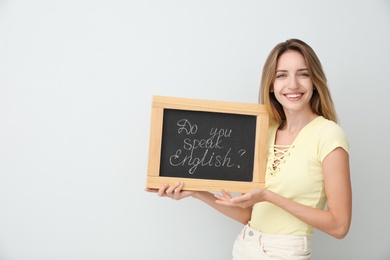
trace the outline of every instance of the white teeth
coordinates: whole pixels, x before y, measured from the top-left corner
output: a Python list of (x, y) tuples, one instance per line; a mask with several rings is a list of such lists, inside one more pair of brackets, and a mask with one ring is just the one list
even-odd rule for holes
[(296, 98), (301, 96), (301, 94), (287, 94), (286, 96), (289, 98)]

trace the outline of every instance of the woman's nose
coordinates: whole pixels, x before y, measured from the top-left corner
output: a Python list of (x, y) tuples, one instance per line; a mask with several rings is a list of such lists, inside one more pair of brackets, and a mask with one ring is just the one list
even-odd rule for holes
[(299, 84), (297, 79), (295, 77), (291, 77), (288, 83), (288, 88), (293, 89), (294, 89), (298, 88)]

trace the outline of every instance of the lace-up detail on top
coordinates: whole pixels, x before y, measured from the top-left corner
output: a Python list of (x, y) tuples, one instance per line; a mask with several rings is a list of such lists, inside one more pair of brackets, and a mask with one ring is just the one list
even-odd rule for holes
[(280, 164), (284, 164), (286, 162), (285, 157), (290, 155), (289, 149), (294, 147), (294, 145), (271, 145), (270, 149), (269, 158), (270, 163), (268, 169), (269, 170), (269, 174), (273, 176), (278, 172), (280, 171)]

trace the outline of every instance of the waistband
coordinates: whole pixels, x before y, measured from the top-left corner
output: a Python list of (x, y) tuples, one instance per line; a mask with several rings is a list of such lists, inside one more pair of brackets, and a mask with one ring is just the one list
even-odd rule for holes
[(259, 242), (263, 246), (279, 246), (305, 250), (311, 250), (311, 236), (297, 235), (289, 235), (269, 234), (263, 233), (257, 230), (252, 228), (247, 224), (243, 229), (241, 233), (243, 239), (248, 240), (251, 242), (258, 244)]

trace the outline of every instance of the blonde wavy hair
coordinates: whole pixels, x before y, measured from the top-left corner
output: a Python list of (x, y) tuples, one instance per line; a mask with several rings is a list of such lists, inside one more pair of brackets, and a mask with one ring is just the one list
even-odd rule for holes
[(280, 56), (287, 51), (296, 51), (303, 55), (309, 70), (310, 77), (313, 83), (314, 90), (310, 103), (311, 108), (313, 112), (328, 119), (338, 123), (338, 119), (328, 86), (326, 77), (319, 59), (311, 47), (304, 42), (298, 39), (290, 39), (275, 46), (268, 56), (263, 68), (259, 96), (259, 103), (265, 105), (271, 118), (275, 120), (277, 123), (282, 124), (286, 118), (282, 105), (277, 101), (273, 92), (271, 92), (275, 78), (277, 62)]

